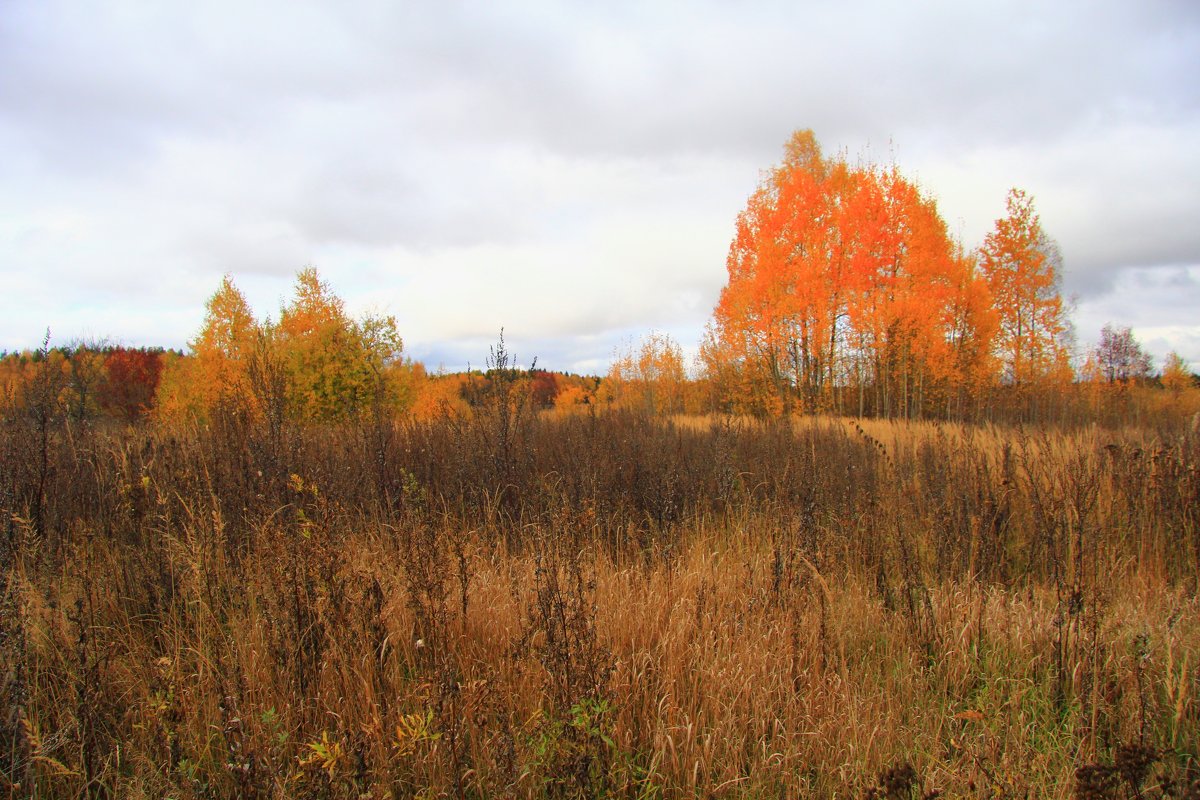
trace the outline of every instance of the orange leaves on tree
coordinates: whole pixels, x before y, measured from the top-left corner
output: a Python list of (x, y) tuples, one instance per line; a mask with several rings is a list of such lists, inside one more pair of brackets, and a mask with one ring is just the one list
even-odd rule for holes
[(207, 301), (204, 323), (199, 333), (189, 344), (190, 358), (168, 360), (158, 387), (156, 402), (156, 415), (164, 419), (196, 418), (202, 420), (209, 419), (219, 406), (243, 406), (250, 396), (248, 369), (258, 327), (248, 303), (229, 275), (225, 275), (219, 288)]
[(975, 382), (983, 359), (970, 354), (991, 331), (978, 303), (986, 288), (951, 242), (934, 203), (896, 170), (848, 163), (843, 157), (824, 158), (811, 131), (800, 131), (786, 144), (784, 161), (768, 173), (739, 216), (727, 261), (729, 280), (714, 311), (714, 325), (700, 352), (711, 380), (725, 388), (730, 406), (761, 411), (868, 409), (888, 415), (918, 415), (925, 403), (947, 401)]
[(1193, 385), (1193, 379), (1187, 363), (1177, 352), (1171, 351), (1165, 359), (1161, 377), (1162, 385), (1176, 400), (1187, 389)]
[(999, 321), (997, 348), (1005, 380), (1014, 385), (1033, 383), (1053, 376), (1061, 369), (1067, 354), (1061, 338), (1069, 327), (1060, 293), (1061, 267), (1058, 249), (1042, 228), (1032, 200), (1026, 193), (1014, 188), (1008, 195), (1006, 216), (997, 220), (994, 228), (986, 237), (980, 252), (980, 267), (987, 281)]

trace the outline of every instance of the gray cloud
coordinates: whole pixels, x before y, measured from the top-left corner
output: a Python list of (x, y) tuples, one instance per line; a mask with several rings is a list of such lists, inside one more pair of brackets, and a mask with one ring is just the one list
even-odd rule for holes
[(1196, 302), (1200, 294), (1200, 266), (1124, 270), (1114, 280), (1113, 290), (1107, 294), (1082, 299), (1076, 308), (1075, 321), (1082, 355), (1095, 345), (1105, 324), (1132, 328), (1135, 335), (1146, 349), (1157, 357), (1159, 366), (1167, 352), (1174, 350), (1194, 365), (1200, 365), (1200, 327), (1197, 323)]
[[(273, 313), (298, 267), (314, 262), (355, 308), (379, 307), (397, 315), (413, 348), (456, 359), (507, 325), (554, 359), (603, 364), (625, 331), (664, 327), (696, 341), (725, 278), (723, 264), (735, 215), (794, 127), (813, 127), (827, 150), (897, 162), (937, 197), (944, 217), (969, 246), (980, 242), (1013, 184), (1029, 190), (1066, 257), (1066, 289), (1098, 309), (1119, 290), (1125, 305), (1160, 302), (1162, 291), (1129, 278), (1200, 264), (1200, 153), (1200, 83), (1200, 7), (1188, 2), (1020, 4), (836, 4), (610, 3), (572, 8), (546, 4), (234, 3), (152, 6), (17, 0), (0, 8), (0, 272), (31, 301), (0, 321), (0, 347), (32, 346), (47, 321), (91, 329), (126, 319), (152, 342), (182, 343), (199, 314), (168, 313), (134, 325), (150, 309), (198, 308), (227, 270), (251, 289), (256, 306)], [(1172, 290), (1195, 307), (1200, 288), (1182, 283)], [(1200, 327), (1195, 319), (1181, 319), (1178, 332)]]

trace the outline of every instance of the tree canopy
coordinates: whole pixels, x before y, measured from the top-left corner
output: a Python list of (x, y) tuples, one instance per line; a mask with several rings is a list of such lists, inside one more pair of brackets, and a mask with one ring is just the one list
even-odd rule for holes
[(850, 163), (844, 156), (824, 157), (812, 131), (797, 131), (785, 146), (785, 160), (768, 172), (740, 215), (727, 260), (728, 283), (720, 295), (703, 355), (707, 368), (737, 396), (735, 403), (752, 408), (857, 411), (906, 416), (920, 415), (927, 406), (958, 403), (977, 389), (990, 364), (995, 322), (984, 281), (970, 258), (952, 241), (933, 201), (894, 167)]

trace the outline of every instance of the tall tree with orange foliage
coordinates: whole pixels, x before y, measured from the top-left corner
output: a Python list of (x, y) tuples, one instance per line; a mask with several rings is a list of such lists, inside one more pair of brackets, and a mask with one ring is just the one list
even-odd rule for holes
[(989, 319), (980, 309), (987, 291), (970, 262), (952, 245), (935, 203), (896, 170), (848, 164), (843, 157), (824, 158), (811, 131), (799, 131), (787, 142), (784, 161), (767, 175), (739, 216), (727, 263), (729, 281), (719, 299), (701, 357), (713, 386), (733, 395), (729, 404), (760, 411), (783, 412), (791, 409), (871, 412), (891, 416), (920, 416), (929, 406), (949, 410), (951, 401), (977, 380), (981, 362), (969, 343), (990, 339)]
[(859, 194), (866, 196), (867, 220), (861, 214), (848, 217), (845, 223), (856, 235), (852, 252), (856, 264), (849, 328), (858, 334), (862, 365), (856, 370), (861, 400), (864, 379), (873, 391), (873, 409), (885, 416), (920, 416), (931, 399), (941, 400), (957, 378), (950, 352), (954, 321), (953, 309), (957, 295), (971, 284), (960, 259), (956, 259), (943, 222), (933, 201), (921, 194), (918, 188), (893, 168), (885, 171), (863, 171)]
[(826, 165), (812, 131), (799, 131), (787, 143), (784, 162), (769, 173), (737, 218), (735, 236), (726, 262), (730, 280), (722, 292), (714, 314), (718, 338), (730, 362), (741, 373), (745, 388), (765, 401), (768, 396), (789, 409), (797, 392), (812, 395), (814, 379), (824, 373), (819, 362), (823, 350), (817, 338), (825, 329), (820, 319), (818, 279), (829, 233), (821, 213), (826, 202)]
[(1015, 187), (1008, 195), (1006, 216), (997, 220), (994, 228), (986, 237), (979, 254), (980, 268), (988, 283), (999, 320), (996, 348), (1004, 381), (1015, 386), (1041, 382), (1061, 369), (1067, 355), (1061, 336), (1069, 330), (1066, 312), (1060, 293), (1061, 259), (1057, 247), (1042, 228), (1031, 197)]
[(976, 255), (964, 252), (958, 247), (955, 257), (961, 265), (956, 273), (958, 283), (951, 295), (946, 311), (949, 321), (950, 368), (953, 374), (951, 390), (947, 398), (947, 416), (962, 419), (978, 412), (981, 402), (996, 373), (996, 360), (993, 353), (993, 345), (999, 322), (986, 281), (981, 276)]

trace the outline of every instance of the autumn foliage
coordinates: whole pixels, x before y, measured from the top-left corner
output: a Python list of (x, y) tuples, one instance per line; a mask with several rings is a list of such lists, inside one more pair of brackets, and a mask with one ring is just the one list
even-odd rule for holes
[(81, 342), (0, 356), (0, 798), (560, 798), (1200, 798), (1200, 392), (1187, 362), (1172, 353), (1159, 375), (1129, 328), (1107, 327), (1078, 377), (1070, 372), (1070, 325), (1060, 293), (1061, 260), (1025, 193), (1012, 191), (1005, 214), (975, 252), (950, 238), (934, 202), (897, 170), (822, 155), (812, 132), (799, 132), (737, 218), (725, 286), (694, 365), (674, 338), (654, 331), (618, 349), (604, 377), (555, 372), (518, 361), (501, 337), (476, 370), (434, 373), (407, 359), (394, 318), (353, 314), (313, 267), (302, 269), (276, 315), (258, 317), (230, 275), (221, 280), (185, 353)]
[(151, 414), (163, 366), (178, 355), (158, 348), (133, 348), (97, 343), (79, 343), (58, 347), (49, 347), (49, 338), (40, 350), (0, 357), (0, 405), (5, 415), (29, 410), (40, 402), (53, 404), (55, 413), (76, 422), (87, 422), (103, 418), (135, 423)]
[(1060, 372), (1070, 377), (1063, 337), (1069, 327), (1060, 293), (1061, 270), (1057, 248), (1042, 229), (1030, 197), (1015, 188), (1007, 199), (1007, 216), (997, 221), (995, 228), (986, 238), (980, 252), (980, 262), (1000, 324), (994, 345), (1002, 367), (1001, 378), (1014, 386), (1035, 383)]
[(189, 356), (171, 362), (159, 391), (157, 409), (159, 418), (211, 420), (217, 413), (237, 413), (278, 421), (325, 422), (361, 418), (369, 414), (394, 415), (409, 403), (413, 367), (401, 359), (403, 345), (393, 317), (368, 316), (355, 320), (346, 313), (343, 302), (310, 266), (297, 273), (293, 299), (280, 310), (279, 322), (256, 320), (245, 298), (228, 275), (208, 302), (202, 331), (189, 343)]
[(1020, 384), (1047, 375), (1062, 359), (1061, 336), (1065, 329), (1053, 245), (1041, 231), (1030, 200), (1017, 190), (1010, 195), (1008, 211), (976, 255), (952, 240), (934, 202), (894, 167), (850, 163), (844, 156), (824, 157), (811, 131), (799, 131), (787, 142), (784, 161), (769, 172), (740, 215), (727, 261), (729, 280), (719, 299), (703, 353), (707, 369), (723, 386), (725, 399), (731, 406), (760, 411), (823, 411), (905, 417), (970, 415), (994, 384)]
[(679, 414), (684, 412), (688, 383), (681, 348), (669, 335), (651, 331), (636, 347), (631, 344), (617, 354), (605, 383), (605, 395), (609, 403), (620, 408), (633, 409), (651, 414)]
[[(1094, 353), (1076, 354), (1068, 308), (1061, 295), (1063, 259), (1026, 192), (1012, 189), (1003, 215), (975, 250), (951, 237), (935, 201), (894, 165), (881, 165), (823, 153), (812, 131), (796, 131), (737, 217), (726, 263), (728, 277), (693, 360), (671, 336), (652, 331), (614, 351), (607, 375), (590, 377), (529, 368), (511, 382), (534, 411), (570, 414), (608, 409), (662, 415), (725, 413), (767, 416), (806, 414), (969, 421), (1118, 421), (1165, 409), (1179, 418), (1194, 412), (1193, 376), (1178, 355), (1164, 362), (1160, 380), (1129, 328), (1106, 327)], [(343, 301), (312, 266), (297, 272), (291, 296), (273, 317), (258, 318), (229, 274), (206, 303), (204, 321), (183, 353), (78, 344), (0, 358), (0, 388), (10, 409), (26, 404), (35, 377), (44, 374), (64, 415), (81, 422), (105, 417), (130, 423), (150, 417), (164, 424), (186, 421), (207, 425), (223, 420), (268, 421), (272, 426), (469, 418), (480, 405), (496, 375), (490, 370), (435, 375), (405, 357), (397, 321), (386, 315), (351, 316)], [(1152, 391), (1169, 388), (1169, 402)]]

